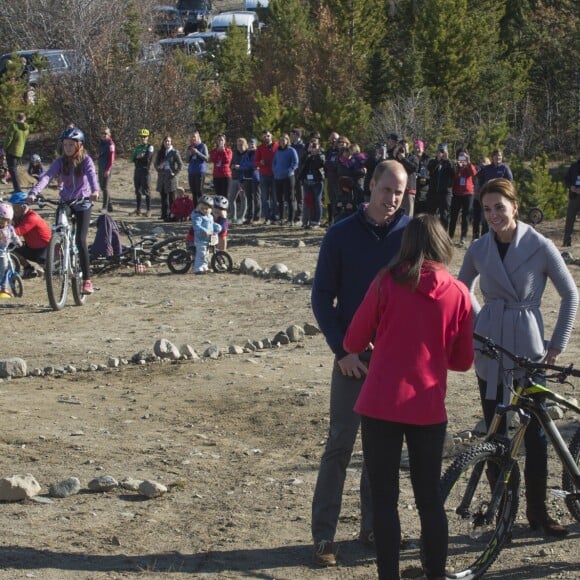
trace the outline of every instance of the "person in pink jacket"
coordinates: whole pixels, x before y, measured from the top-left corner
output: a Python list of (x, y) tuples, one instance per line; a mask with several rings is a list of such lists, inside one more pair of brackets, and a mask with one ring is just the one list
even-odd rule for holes
[(361, 353), (371, 346), (373, 351), (367, 375), (354, 409), (361, 417), (363, 452), (368, 471), (373, 503), (374, 530), (379, 578), (399, 579), (399, 554), (401, 530), (397, 507), (399, 492), (399, 470), (403, 441), (406, 440), (409, 453), (411, 480), (420, 517), (426, 577), (430, 579), (444, 579), (447, 551), (447, 522), (439, 485), (447, 419), (445, 404), (448, 370), (467, 371), (473, 363), (473, 318), (469, 290), (446, 270), (453, 253), (452, 243), (437, 217), (430, 215), (420, 215), (412, 220), (404, 231), (399, 255), (391, 265), (379, 272), (354, 316), (345, 335), (343, 346), (348, 353)]
[(218, 134), (216, 141), (216, 147), (210, 151), (209, 157), (213, 165), (213, 179), (215, 195), (223, 196), (227, 198), (232, 176), (231, 163), (233, 155), (232, 149), (227, 146), (225, 134)]

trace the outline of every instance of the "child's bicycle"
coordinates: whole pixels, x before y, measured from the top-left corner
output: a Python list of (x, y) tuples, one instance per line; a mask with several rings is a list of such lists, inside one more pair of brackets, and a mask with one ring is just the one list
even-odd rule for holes
[[(171, 251), (167, 257), (167, 265), (171, 272), (178, 274), (186, 274), (192, 266), (195, 256), (195, 246), (192, 244), (188, 244), (187, 249), (178, 248)], [(233, 261), (231, 255), (226, 251), (217, 249), (218, 235), (212, 235), (208, 248), (210, 256), (210, 265), (214, 272), (218, 273), (229, 272), (233, 269)]]
[[(539, 421), (563, 466), (562, 490), (558, 490), (556, 495), (564, 498), (567, 508), (575, 519), (580, 522), (580, 426), (577, 426), (568, 448), (546, 407), (547, 400), (580, 414), (580, 408), (540, 383), (550, 382), (564, 384), (570, 376), (580, 377), (580, 371), (573, 369), (573, 365), (561, 366), (533, 362), (527, 358), (515, 355), (488, 338), (474, 334), (475, 339), (482, 344), (481, 353), (498, 360), (504, 355), (526, 372), (524, 384), (516, 387), (510, 405), (499, 404), (484, 442), (473, 445), (457, 457), (443, 475), (441, 484), (449, 526), (449, 536), (462, 545), (460, 552), (448, 554), (448, 568), (454, 571), (446, 575), (449, 579), (473, 579), (481, 577), (497, 558), (504, 545), (509, 542), (519, 503), (520, 473), (518, 456), (527, 427), (533, 415)], [(512, 411), (519, 417), (520, 425), (511, 437), (504, 437), (497, 433), (502, 417)], [(490, 466), (499, 474), (492, 487), (485, 474)]]
[(0, 282), (0, 288), (9, 288), (12, 296), (19, 298), (23, 296), (23, 282), (18, 270), (19, 261), (11, 254), (14, 247), (11, 243), (6, 250), (7, 266), (5, 270), (3, 279)]
[(69, 281), (70, 280), (74, 302), (77, 306), (81, 306), (85, 303), (87, 296), (82, 293), (83, 277), (80, 265), (79, 251), (75, 242), (76, 221), (72, 209), (78, 200), (65, 201), (60, 199), (55, 201), (39, 195), (36, 199), (40, 208), (46, 203), (56, 206), (55, 222), (52, 226), (52, 235), (47, 252), (45, 276), (48, 299), (53, 310), (58, 311), (63, 308), (67, 300)]

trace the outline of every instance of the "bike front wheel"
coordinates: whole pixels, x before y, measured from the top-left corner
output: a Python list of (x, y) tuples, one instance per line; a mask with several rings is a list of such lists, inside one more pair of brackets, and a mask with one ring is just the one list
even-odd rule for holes
[(68, 274), (66, 263), (65, 238), (61, 235), (54, 235), (51, 239), (48, 247), (45, 274), (47, 291), (49, 302), (53, 310), (57, 311), (62, 309), (66, 302), (67, 296)]
[(23, 284), (21, 276), (15, 271), (11, 275), (9, 279), (9, 283), (13, 296), (19, 298), (23, 296)]
[(88, 296), (82, 293), (83, 285), (83, 281), (84, 281), (78, 258), (74, 253), (71, 253), (70, 260), (71, 258), (71, 267), (72, 275), (71, 280), (72, 292), (75, 305), (82, 306), (86, 301), (87, 297)]
[[(499, 442), (492, 441), (475, 445), (457, 457), (443, 475), (441, 483), (444, 506), (448, 521), (450, 541), (458, 547), (449, 551), (447, 563), (447, 578), (467, 580), (480, 578), (498, 557), (501, 550), (510, 537), (517, 512), (519, 501), (520, 471), (517, 462), (511, 460), (505, 446)], [(489, 473), (500, 473), (509, 467), (511, 470), (506, 476), (505, 488), (495, 510), (490, 510), (493, 492), (491, 483), (494, 479)]]
[[(563, 477), (563, 489), (570, 494), (573, 494), (567, 496), (565, 502), (568, 509), (576, 521), (580, 522), (580, 488), (575, 485), (572, 477), (565, 469)], [(580, 466), (580, 426), (576, 431), (569, 446), (569, 450), (577, 466)]]
[(172, 273), (179, 274), (184, 274), (188, 272), (192, 264), (192, 257), (190, 252), (181, 248), (177, 248), (170, 252), (167, 257), (167, 266)]
[(233, 262), (232, 258), (229, 253), (225, 251), (218, 250), (211, 256), (211, 266), (214, 272), (222, 273), (231, 271), (233, 267)]

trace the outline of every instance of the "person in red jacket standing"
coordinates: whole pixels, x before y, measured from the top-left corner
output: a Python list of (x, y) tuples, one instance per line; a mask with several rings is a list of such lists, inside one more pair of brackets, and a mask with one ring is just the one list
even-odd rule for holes
[(373, 351), (367, 375), (354, 409), (361, 417), (363, 451), (371, 488), (378, 572), (381, 579), (399, 578), (400, 523), (397, 506), (399, 491), (399, 470), (403, 441), (406, 440), (409, 453), (411, 481), (420, 518), (426, 578), (433, 580), (444, 579), (448, 540), (448, 528), (439, 484), (447, 421), (445, 402), (448, 369), (466, 372), (473, 363), (473, 318), (469, 290), (449, 273), (445, 266), (450, 263), (453, 251), (451, 241), (437, 217), (430, 215), (420, 215), (412, 220), (404, 231), (399, 255), (393, 263), (379, 272), (355, 314), (344, 337), (343, 346), (348, 353), (360, 353), (371, 347)]
[(477, 173), (477, 169), (471, 162), (468, 151), (463, 148), (459, 148), (456, 153), (457, 163), (453, 181), (452, 196), (449, 227), (449, 236), (453, 241), (456, 225), (460, 210), (462, 215), (461, 222), (461, 235), (459, 245), (461, 247), (465, 246), (469, 224), (472, 214), (474, 195), (475, 190), (474, 179)]
[(215, 195), (223, 196), (227, 198), (232, 176), (231, 164), (233, 153), (232, 149), (227, 146), (225, 134), (218, 134), (216, 142), (216, 147), (210, 151), (209, 157), (213, 165), (213, 182)]

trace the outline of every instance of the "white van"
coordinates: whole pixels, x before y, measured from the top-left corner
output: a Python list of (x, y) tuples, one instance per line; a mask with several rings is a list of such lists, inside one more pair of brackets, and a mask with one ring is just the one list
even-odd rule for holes
[(250, 54), (253, 42), (255, 37), (258, 33), (260, 28), (259, 18), (256, 12), (250, 11), (229, 11), (222, 12), (214, 16), (211, 22), (210, 32), (219, 34), (227, 33), (228, 29), (234, 24), (244, 30), (248, 45), (248, 54)]

